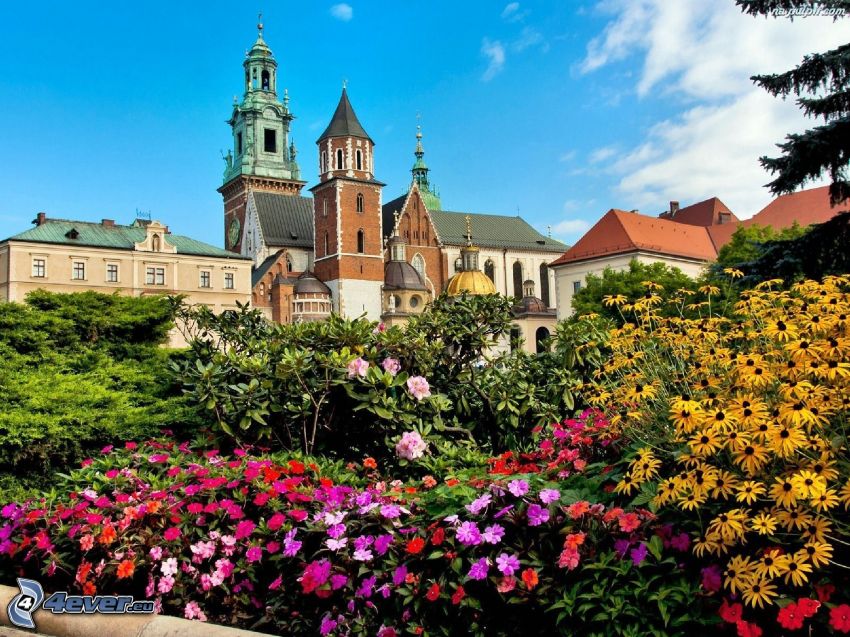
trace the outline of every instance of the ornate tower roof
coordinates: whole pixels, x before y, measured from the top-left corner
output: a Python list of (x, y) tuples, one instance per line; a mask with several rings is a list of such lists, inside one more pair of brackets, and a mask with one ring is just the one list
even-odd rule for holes
[(411, 170), (413, 181), (417, 184), (424, 203), (428, 210), (441, 210), (441, 204), (438, 192), (430, 183), (428, 174), (430, 170), (424, 160), (424, 149), (422, 143), (422, 137), (421, 126), (418, 125), (416, 136), (417, 142), (414, 154), (416, 159)]
[(330, 123), (320, 137), (318, 141), (331, 137), (358, 137), (367, 139), (372, 142), (370, 137), (360, 123), (348, 98), (346, 88), (344, 87), (337, 107)]

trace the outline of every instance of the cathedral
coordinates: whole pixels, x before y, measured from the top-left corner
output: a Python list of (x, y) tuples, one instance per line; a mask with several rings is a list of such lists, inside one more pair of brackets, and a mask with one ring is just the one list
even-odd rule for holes
[(550, 333), (555, 321), (554, 276), (548, 265), (566, 251), (567, 245), (541, 234), (520, 217), (444, 210), (439, 192), (431, 182), (423, 147), (421, 130), (417, 130), (411, 179), (403, 195), (384, 204), (382, 194), (385, 185), (376, 176), (374, 142), (354, 112), (345, 86), (328, 125), (318, 140), (318, 182), (310, 188), (311, 198), (302, 193), (305, 186), (290, 133), (293, 118), (286, 89), (280, 97), (275, 57), (264, 39), (262, 23), (257, 38), (244, 60), (244, 94), (241, 102), (235, 99), (229, 121), (233, 143), (225, 158), (226, 167), (220, 191), (224, 201), (224, 236), (226, 249), (252, 259), (252, 305), (262, 310), (270, 320), (283, 323), (320, 320), (334, 313), (397, 324), (422, 311), (430, 300), (444, 291), (454, 295), (498, 293), (516, 297), (514, 335), (523, 337), (530, 352)]

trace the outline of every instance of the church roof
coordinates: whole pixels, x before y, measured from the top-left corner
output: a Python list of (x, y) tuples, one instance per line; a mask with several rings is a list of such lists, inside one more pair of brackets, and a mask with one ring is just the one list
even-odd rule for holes
[(346, 89), (344, 87), (342, 93), (340, 100), (329, 125), (319, 139), (320, 141), (329, 137), (348, 137), (348, 136), (365, 138), (372, 141), (360, 123), (348, 98)]
[(554, 266), (617, 254), (627, 254), (638, 251), (644, 251), (706, 261), (715, 259), (717, 254), (714, 246), (705, 227), (687, 224), (616, 209), (611, 209), (566, 252), (550, 265)]
[(266, 246), (280, 246), (313, 248), (313, 202), (311, 198), (267, 192), (253, 191), (253, 197)]
[[(92, 222), (45, 218), (41, 224), (8, 238), (7, 241), (23, 241), (48, 244), (71, 245), (123, 250), (134, 250), (136, 244), (145, 241), (147, 234), (144, 224), (124, 225), (102, 222)], [(163, 237), (167, 243), (175, 247), (178, 254), (187, 254), (200, 256), (239, 259), (251, 259), (240, 255), (182, 235), (168, 233)]]

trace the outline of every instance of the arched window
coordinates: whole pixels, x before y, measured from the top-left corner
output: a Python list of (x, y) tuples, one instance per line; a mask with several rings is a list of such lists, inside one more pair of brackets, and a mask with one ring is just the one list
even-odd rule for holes
[(159, 235), (155, 234), (152, 239), (152, 251), (157, 252), (161, 251), (161, 241)]
[(287, 273), (291, 273), (293, 270), (293, 266), (291, 257), (288, 253), (285, 257), (286, 269)]
[(362, 170), (362, 155), (361, 150), (358, 149), (356, 152), (356, 169), (358, 170)]
[(414, 255), (411, 264), (424, 280), (426, 277), (426, 264), (424, 259), (421, 254), (418, 253)]
[(462, 260), (459, 258), (457, 258), (454, 263), (454, 271), (456, 272), (460, 272), (462, 267)]
[(363, 209), (364, 201), (362, 193), (358, 193), (356, 197), (356, 212), (361, 213), (363, 212), (364, 208)]
[(357, 253), (365, 253), (365, 234), (363, 229), (359, 229), (357, 235)]
[(323, 217), (327, 217), (328, 209), (328, 202), (326, 198), (322, 200)]
[(257, 80), (257, 69), (255, 68), (253, 69), (252, 70), (252, 88), (257, 88), (258, 83)]
[(322, 151), (321, 158), (321, 172), (324, 173), (328, 171), (328, 160), (327, 151)]
[(336, 167), (339, 171), (339, 169), (343, 169), (343, 152), (340, 148), (336, 152), (336, 156), (337, 160), (336, 163)]
[(522, 264), (517, 260), (513, 265), (513, 295), (517, 298), (523, 298), (523, 293), (522, 285), (523, 281), (523, 273)]
[(324, 236), (324, 252), (323, 256), (327, 256), (329, 252), (329, 235), (327, 231), (325, 231)]
[(539, 266), (540, 280), (540, 292), (541, 290), (540, 298), (548, 308), (550, 305), (550, 293), (549, 286), (548, 265), (544, 263)]
[(487, 259), (484, 266), (484, 273), (489, 277), (491, 281), (495, 283), (495, 276), (494, 271), (495, 269), (493, 261), (491, 259)]
[(266, 91), (270, 90), (270, 75), (267, 70), (263, 70), (261, 74), (261, 84), (262, 90), (266, 90)]
[(545, 341), (549, 338), (550, 334), (549, 330), (545, 327), (539, 327), (536, 331), (535, 335), (536, 345), (536, 352), (541, 353), (547, 349), (547, 344)]

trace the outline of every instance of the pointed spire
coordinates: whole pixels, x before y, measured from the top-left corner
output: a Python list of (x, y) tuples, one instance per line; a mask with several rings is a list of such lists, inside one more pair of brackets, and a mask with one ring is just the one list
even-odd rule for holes
[(319, 139), (319, 141), (331, 137), (358, 137), (367, 139), (371, 142), (372, 141), (368, 134), (360, 123), (348, 98), (347, 93), (347, 89), (343, 87), (342, 93), (337, 107), (330, 123)]
[(465, 217), (466, 228), (466, 232), (467, 246), (470, 247), (472, 246), (471, 218), (471, 217), (468, 213)]

